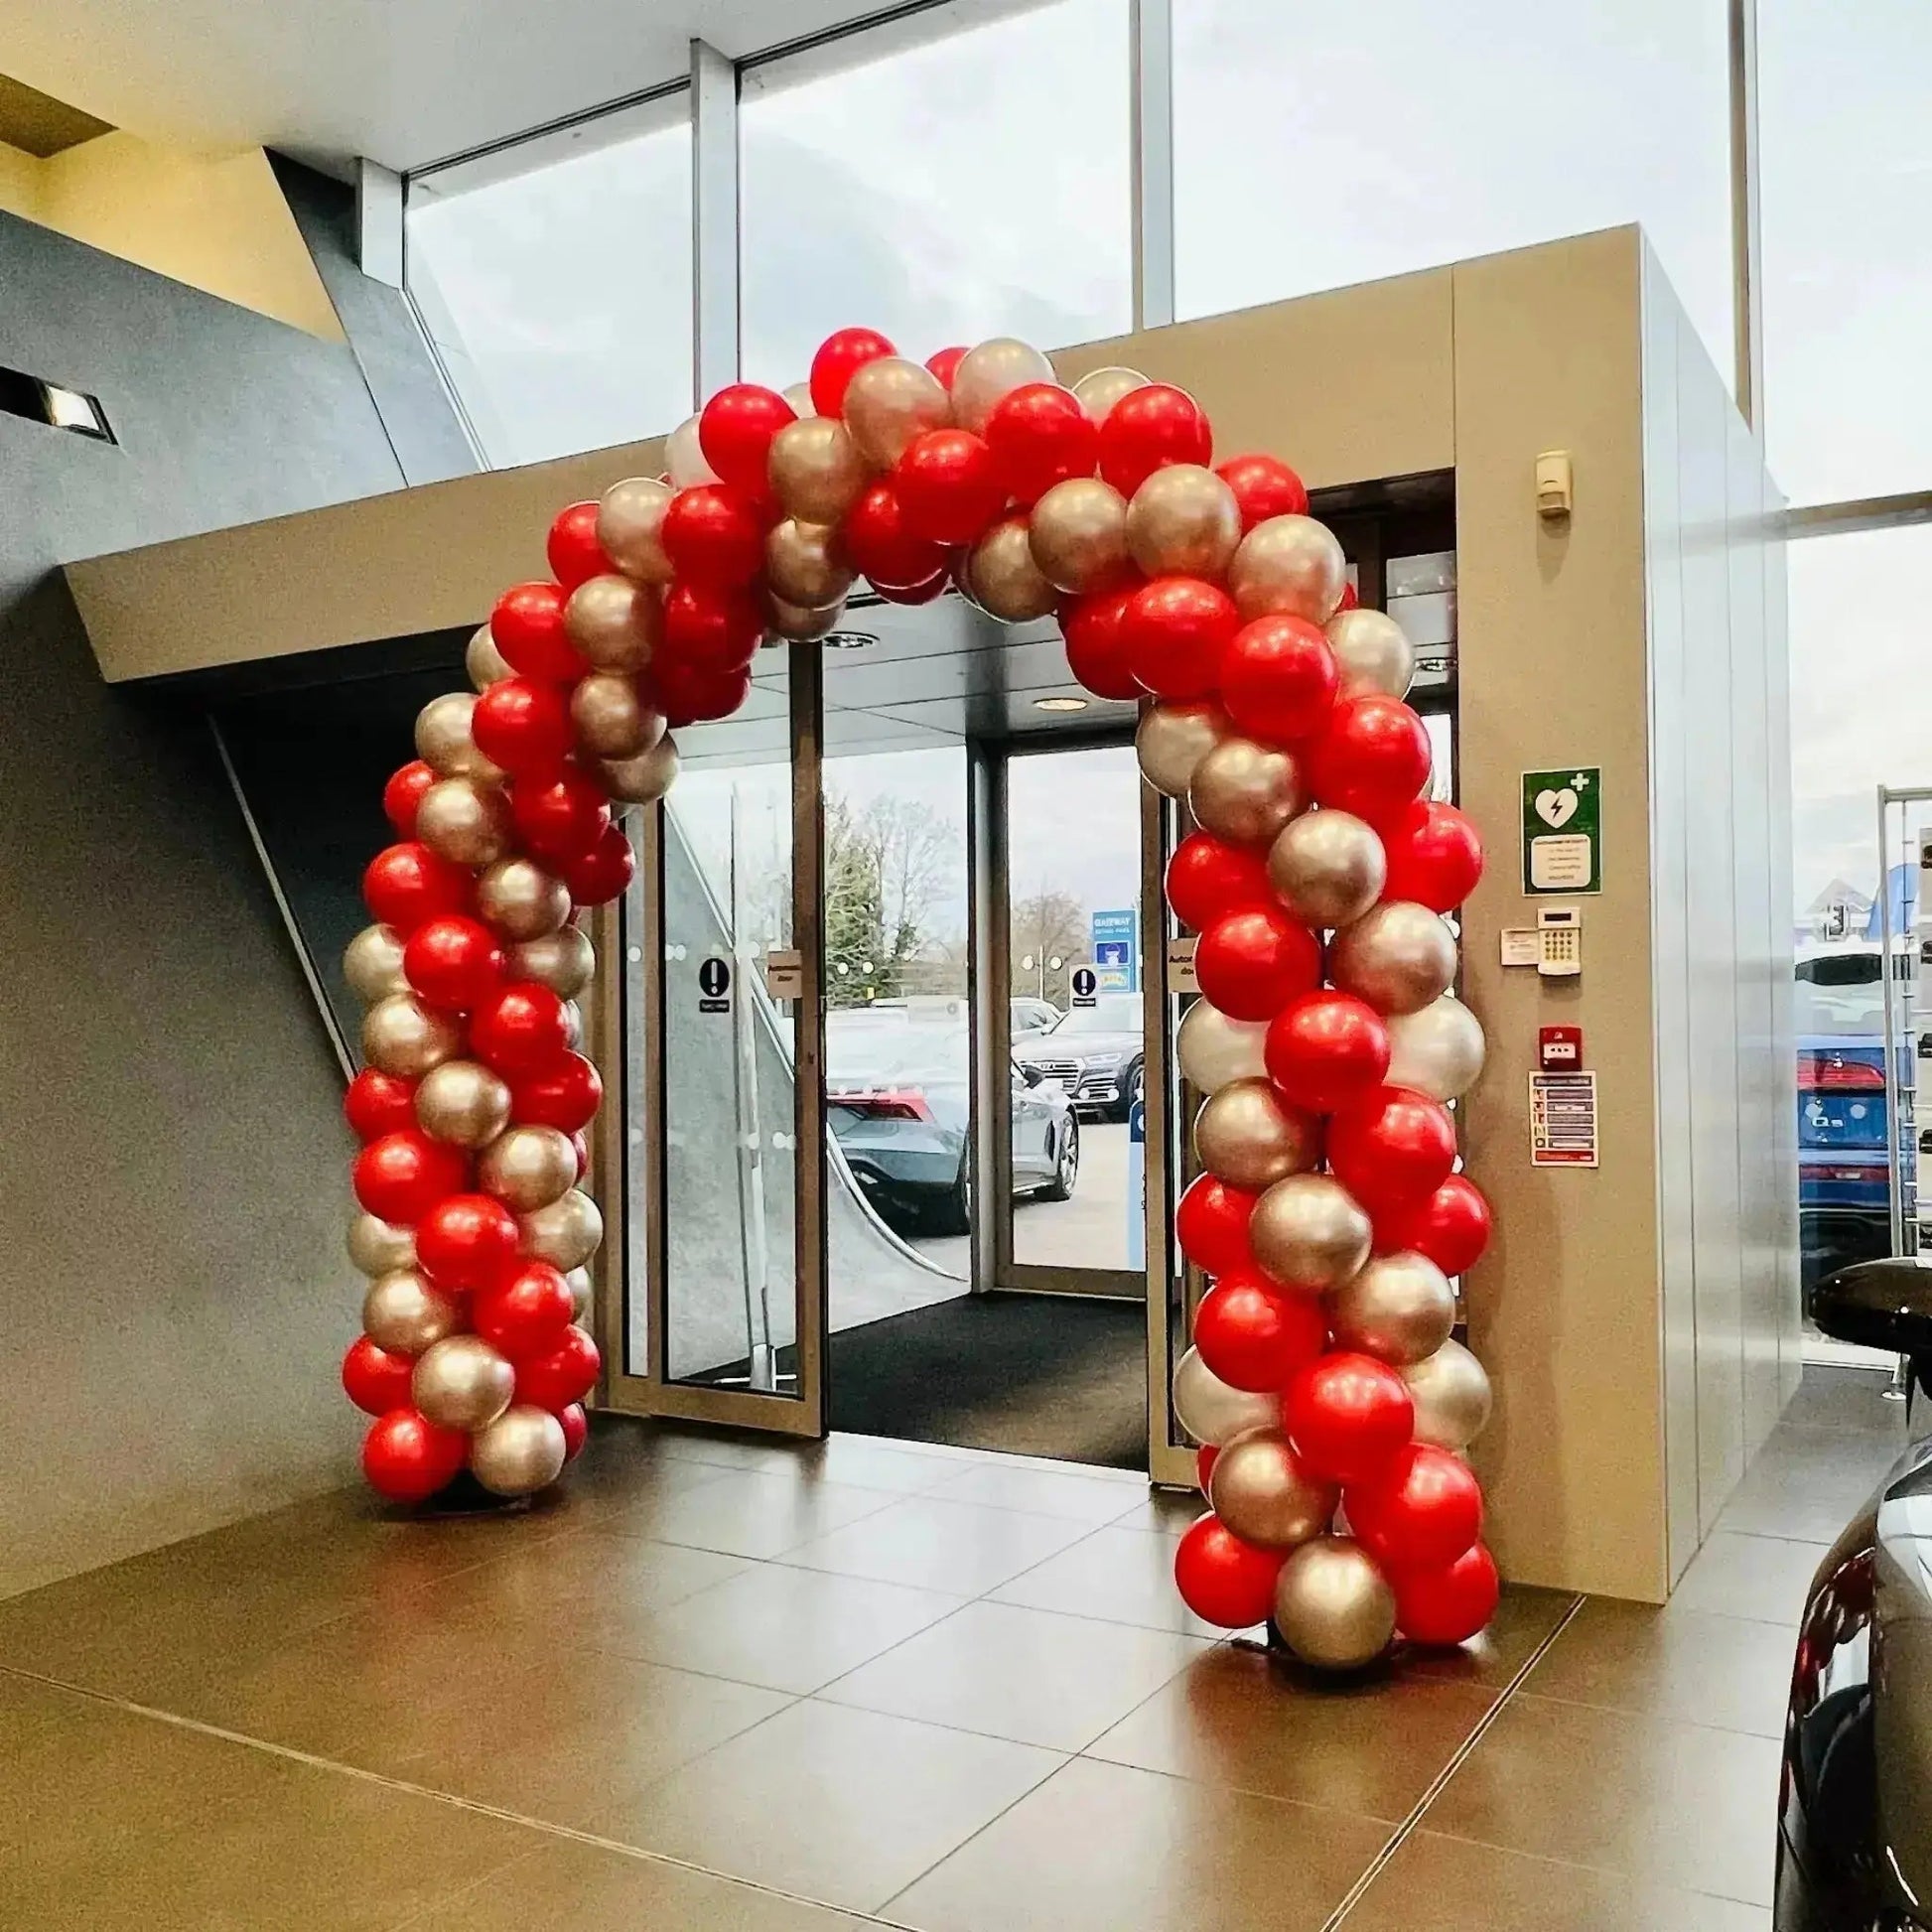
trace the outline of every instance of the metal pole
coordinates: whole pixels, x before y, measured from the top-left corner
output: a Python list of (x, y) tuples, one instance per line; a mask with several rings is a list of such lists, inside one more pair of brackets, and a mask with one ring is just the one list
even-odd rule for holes
[(692, 144), (693, 251), (692, 263), (694, 408), (738, 378), (741, 350), (739, 205), (739, 78), (735, 63), (704, 41), (692, 39), (689, 52)]
[(1163, 327), (1174, 321), (1175, 303), (1172, 0), (1132, 0), (1130, 15), (1132, 99), (1133, 322), (1137, 331)]
[(1890, 794), (1882, 783), (1877, 790), (1882, 1008), (1884, 1038), (1882, 1055), (1887, 1133), (1888, 1193), (1890, 1249), (1893, 1256), (1904, 1256), (1902, 1177), (1899, 1137), (1898, 1079), (1895, 1058), (1897, 1043), (1893, 974), (1892, 913), (1889, 883), (1888, 818)]

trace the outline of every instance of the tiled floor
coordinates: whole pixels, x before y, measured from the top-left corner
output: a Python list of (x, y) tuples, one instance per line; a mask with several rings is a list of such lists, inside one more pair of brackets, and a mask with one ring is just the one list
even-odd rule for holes
[(1192, 1510), (1125, 1475), (849, 1438), (807, 1449), (609, 1423), (566, 1491), (534, 1512), (428, 1524), (394, 1520), (347, 1491), (0, 1602), (0, 1919), (12, 1932), (294, 1928), (307, 1932), (595, 1932), (645, 1925), (715, 1932), (834, 1932), (880, 1922), (931, 1932), (1765, 1932), (1781, 1709), (1802, 1587), (1828, 1543), (1895, 1452), (1901, 1421), (1867, 1377), (1811, 1377), (1665, 1611), (1519, 1588), (1474, 1652), (1417, 1659), (1368, 1686), (1306, 1683), (1191, 1620), (1172, 1593), (1171, 1544)]

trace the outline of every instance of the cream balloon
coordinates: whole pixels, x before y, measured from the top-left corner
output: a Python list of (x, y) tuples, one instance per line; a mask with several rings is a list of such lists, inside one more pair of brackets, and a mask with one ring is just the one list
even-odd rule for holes
[(360, 1034), (364, 1060), (382, 1072), (405, 1078), (419, 1078), (461, 1051), (464, 1036), (460, 1022), (450, 1014), (426, 1005), (412, 993), (398, 993), (381, 1000), (365, 1014)]
[(1482, 1028), (1467, 1006), (1447, 993), (1419, 1011), (1392, 1017), (1386, 1024), (1392, 1053), (1386, 1083), (1411, 1089), (1444, 1102), (1461, 1097), (1473, 1085), (1483, 1066), (1486, 1048)]
[(1419, 1253), (1401, 1252), (1373, 1258), (1330, 1296), (1328, 1310), (1335, 1345), (1372, 1355), (1401, 1369), (1435, 1354), (1449, 1338), (1454, 1322), (1456, 1298), (1440, 1268)]
[(667, 734), (651, 749), (631, 759), (603, 760), (600, 766), (602, 777), (613, 797), (626, 803), (648, 803), (663, 796), (674, 782), (679, 766), (678, 751), (674, 740)]
[(783, 388), (781, 392), (784, 399), (793, 409), (797, 418), (801, 420), (812, 419), (818, 414), (812, 398), (809, 380), (801, 380)]
[(1246, 1432), (1221, 1445), (1208, 1483), (1208, 1499), (1214, 1512), (1235, 1536), (1256, 1547), (1281, 1550), (1294, 1548), (1330, 1529), (1340, 1498), (1340, 1488), (1308, 1472), (1280, 1428), (1268, 1427)]
[(770, 625), (780, 639), (795, 641), (810, 641), (824, 637), (837, 627), (844, 613), (844, 599), (821, 609), (809, 609), (773, 596), (767, 591), (765, 600)]
[(1400, 699), (1406, 695), (1414, 677), (1415, 651), (1400, 625), (1381, 612), (1363, 607), (1336, 612), (1324, 627), (1340, 671), (1339, 695), (1344, 698), (1377, 693)]
[(804, 523), (835, 527), (867, 487), (870, 479), (865, 461), (845, 424), (835, 417), (813, 416), (784, 425), (773, 439), (767, 459), (767, 477), (776, 499), (789, 515)]
[(1309, 925), (1317, 929), (1343, 926), (1363, 916), (1378, 900), (1386, 881), (1386, 854), (1379, 835), (1363, 820), (1341, 809), (1321, 808), (1291, 819), (1274, 840), (1267, 860), (1270, 879), (1281, 899)]
[(1210, 833), (1239, 846), (1261, 846), (1273, 841), (1287, 824), (1308, 807), (1308, 789), (1301, 762), (1293, 752), (1238, 735), (1222, 737), (1200, 759), (1193, 772), (1186, 797), (1196, 821)]
[(647, 477), (622, 480), (606, 491), (600, 503), (595, 535), (604, 551), (624, 575), (646, 585), (668, 585), (675, 572), (661, 541), (662, 519), (674, 491), (667, 483)]
[(1412, 901), (1390, 900), (1379, 903), (1360, 918), (1337, 932), (1329, 950), (1328, 975), (1333, 985), (1360, 998), (1387, 1017), (1418, 1013), (1442, 996), (1453, 982), (1456, 965), (1455, 941), (1445, 923), (1432, 909)]
[(500, 860), (483, 871), (477, 882), (476, 898), (479, 915), (507, 939), (521, 941), (541, 937), (563, 926), (573, 907), (567, 886), (528, 859), (513, 857)]
[(703, 454), (700, 436), (700, 418), (693, 414), (670, 433), (665, 444), (665, 464), (670, 483), (678, 489), (717, 483), (721, 481)]
[(416, 838), (442, 858), (460, 866), (481, 867), (492, 864), (514, 848), (514, 828), (507, 796), (499, 786), (464, 776), (441, 779), (426, 789), (417, 808)]
[(1127, 502), (1117, 489), (1098, 478), (1073, 478), (1054, 484), (1036, 499), (1026, 522), (1033, 559), (1046, 581), (1062, 592), (1079, 596), (1123, 584), (1133, 575), (1127, 552)]
[(1277, 1580), (1274, 1622), (1288, 1648), (1300, 1661), (1314, 1668), (1340, 1671), (1365, 1668), (1387, 1649), (1395, 1634), (1395, 1600), (1393, 1588), (1371, 1557), (1350, 1537), (1327, 1535), (1303, 1544), (1289, 1555)]
[(663, 737), (665, 718), (645, 702), (633, 678), (619, 673), (596, 670), (579, 681), (571, 693), (570, 710), (577, 737), (584, 750), (601, 759), (628, 759), (645, 753)]
[(593, 1305), (594, 1291), (593, 1279), (589, 1270), (581, 1266), (563, 1273), (565, 1281), (571, 1293), (573, 1304), (573, 1320), (581, 1323), (590, 1312)]
[(505, 954), (505, 978), (512, 981), (532, 981), (547, 987), (565, 1001), (574, 999), (590, 985), (596, 966), (595, 946), (587, 934), (577, 926), (567, 925), (553, 933), (509, 947)]
[(1415, 1404), (1414, 1440), (1453, 1451), (1462, 1451), (1479, 1436), (1491, 1416), (1493, 1397), (1490, 1381), (1479, 1360), (1464, 1346), (1450, 1337), (1433, 1354), (1400, 1369)]
[(358, 1272), (372, 1278), (402, 1270), (413, 1269), (416, 1259), (414, 1228), (387, 1222), (364, 1211), (351, 1221), (346, 1243), (349, 1259)]
[(475, 690), (480, 693), (490, 685), (514, 675), (514, 669), (497, 650), (489, 625), (485, 623), (474, 632), (466, 648), (466, 671)]
[(482, 1487), (501, 1496), (520, 1496), (535, 1493), (556, 1480), (567, 1457), (567, 1440), (558, 1418), (533, 1404), (511, 1404), (501, 1415), (477, 1433), (470, 1449), (470, 1469)]
[(925, 432), (952, 422), (952, 399), (943, 384), (922, 364), (895, 354), (866, 362), (851, 375), (840, 411), (859, 454), (876, 470), (889, 470), (912, 441)]
[(1258, 1267), (1279, 1285), (1318, 1294), (1350, 1279), (1369, 1258), (1372, 1230), (1368, 1215), (1341, 1184), (1328, 1174), (1304, 1173), (1279, 1180), (1261, 1195), (1249, 1222), (1249, 1234)]
[(1177, 1361), (1172, 1382), (1174, 1411), (1183, 1428), (1197, 1443), (1219, 1445), (1248, 1430), (1278, 1426), (1281, 1418), (1280, 1394), (1257, 1394), (1236, 1389), (1216, 1377), (1190, 1346)]
[(1285, 613), (1322, 625), (1334, 614), (1346, 584), (1345, 560), (1339, 544), (1325, 526), (1306, 515), (1286, 514), (1261, 521), (1242, 539), (1228, 568), (1227, 588), (1244, 620)]
[(1103, 421), (1122, 397), (1149, 383), (1148, 377), (1133, 369), (1119, 366), (1110, 366), (1088, 372), (1074, 383), (1072, 392), (1092, 421), (1097, 424)]
[(366, 1292), (362, 1310), (362, 1331), (381, 1348), (416, 1357), (461, 1327), (462, 1313), (457, 1302), (436, 1290), (412, 1265), (382, 1274), (372, 1281)]
[(1127, 508), (1125, 539), (1134, 562), (1147, 577), (1178, 574), (1220, 581), (1241, 540), (1241, 513), (1232, 488), (1208, 468), (1179, 463), (1155, 471), (1140, 484)]
[(1235, 1021), (1203, 999), (1196, 999), (1182, 1018), (1176, 1035), (1176, 1053), (1183, 1076), (1199, 1091), (1211, 1095), (1237, 1081), (1266, 1078), (1264, 1046), (1269, 1023)]
[(569, 1137), (556, 1128), (535, 1124), (519, 1124), (508, 1128), (483, 1150), (478, 1166), (478, 1185), (515, 1212), (523, 1215), (551, 1205), (572, 1189), (578, 1178), (576, 1152)]
[(477, 697), (475, 691), (443, 694), (422, 707), (415, 722), (414, 736), (417, 755), (443, 777), (470, 776), (485, 782), (501, 782), (506, 774), (476, 747), (471, 728)]
[(993, 617), (1007, 622), (1021, 622), (1048, 616), (1057, 608), (1058, 592), (1038, 568), (1032, 552), (1028, 519), (1023, 515), (1011, 515), (995, 523), (967, 553), (966, 576), (975, 601)]
[(1004, 396), (1020, 387), (1035, 383), (1053, 384), (1056, 379), (1048, 357), (1029, 345), (1012, 338), (994, 338), (973, 347), (957, 364), (950, 389), (953, 420), (974, 433), (982, 432), (993, 409)]
[(344, 972), (352, 992), (367, 1006), (391, 996), (410, 991), (403, 970), (403, 941), (387, 924), (375, 923), (361, 929), (345, 949)]
[(780, 601), (809, 610), (819, 610), (840, 602), (852, 588), (856, 574), (844, 557), (832, 529), (786, 517), (773, 526), (765, 539), (765, 577), (772, 595)]
[(1195, 1154), (1204, 1168), (1230, 1185), (1258, 1192), (1289, 1176), (1311, 1170), (1320, 1158), (1321, 1141), (1318, 1120), (1285, 1104), (1271, 1080), (1251, 1077), (1222, 1087), (1203, 1102), (1193, 1124)]
[(1206, 755), (1233, 731), (1230, 721), (1218, 705), (1211, 702), (1156, 702), (1145, 709), (1136, 732), (1136, 752), (1142, 774), (1157, 791), (1173, 798), (1186, 798), (1195, 769)]
[(633, 674), (645, 669), (662, 634), (662, 608), (656, 591), (619, 573), (605, 573), (587, 579), (572, 592), (564, 608), (564, 628), (578, 651), (596, 670)]
[(590, 1196), (573, 1188), (555, 1201), (520, 1215), (524, 1251), (535, 1259), (547, 1261), (562, 1271), (584, 1265), (596, 1253), (603, 1236), (602, 1216)]
[(430, 1422), (446, 1428), (474, 1431), (485, 1429), (508, 1409), (513, 1393), (515, 1372), (510, 1362), (478, 1334), (456, 1333), (432, 1343), (417, 1360), (412, 1374), (411, 1393), (416, 1407)]
[(507, 1125), (512, 1104), (509, 1086), (495, 1073), (476, 1060), (450, 1059), (433, 1068), (418, 1084), (414, 1097), (417, 1118), (424, 1131), (436, 1140), (467, 1149), (480, 1149), (494, 1141)]

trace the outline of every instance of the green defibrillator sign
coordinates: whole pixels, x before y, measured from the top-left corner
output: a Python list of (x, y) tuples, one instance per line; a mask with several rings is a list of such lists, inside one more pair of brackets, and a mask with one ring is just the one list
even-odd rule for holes
[(1600, 767), (1565, 767), (1523, 773), (1522, 795), (1522, 891), (1528, 896), (1589, 894), (1601, 891)]

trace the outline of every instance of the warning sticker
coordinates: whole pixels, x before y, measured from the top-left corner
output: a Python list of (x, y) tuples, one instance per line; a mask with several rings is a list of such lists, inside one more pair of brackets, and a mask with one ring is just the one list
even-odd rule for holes
[(1530, 1076), (1530, 1146), (1532, 1167), (1598, 1167), (1598, 1140), (1596, 1075), (1593, 1071), (1534, 1072)]

